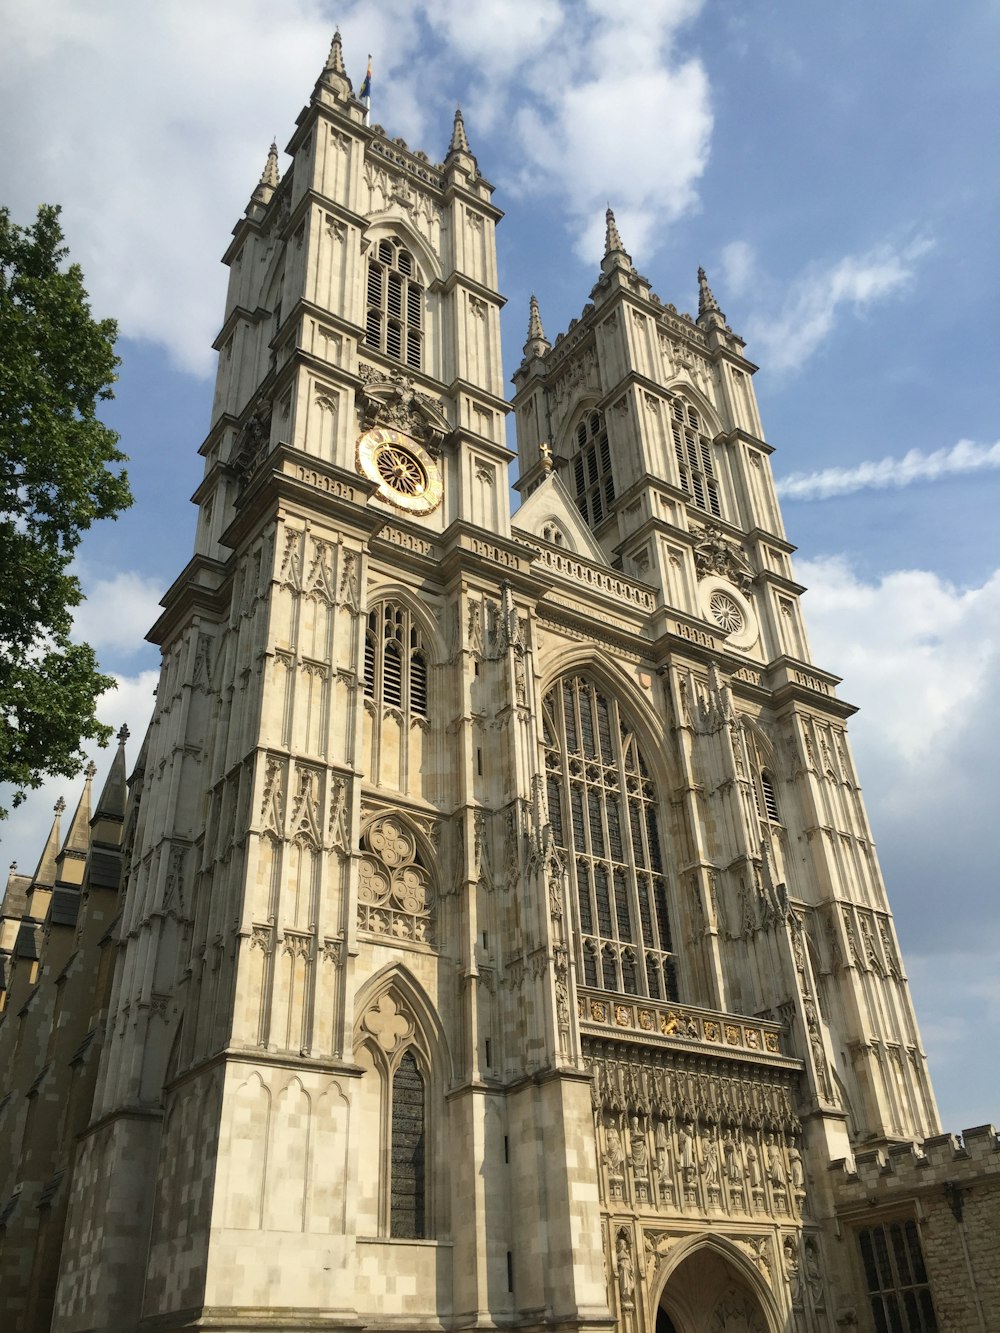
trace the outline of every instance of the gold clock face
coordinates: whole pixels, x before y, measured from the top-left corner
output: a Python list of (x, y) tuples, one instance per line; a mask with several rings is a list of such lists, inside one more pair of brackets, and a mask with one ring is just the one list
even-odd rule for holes
[(378, 485), (378, 497), (409, 514), (427, 514), (441, 503), (443, 488), (439, 468), (425, 449), (415, 440), (397, 431), (386, 428), (373, 428), (359, 438), (357, 448), (357, 463), (360, 472)]

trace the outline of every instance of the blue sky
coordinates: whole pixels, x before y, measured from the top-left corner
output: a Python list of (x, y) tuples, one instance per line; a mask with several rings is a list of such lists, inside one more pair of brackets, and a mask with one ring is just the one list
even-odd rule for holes
[[(170, 0), (153, 7), (122, 0), (0, 0), (0, 144), (7, 170), (4, 201), (26, 222), (40, 201), (61, 203), (72, 256), (83, 265), (95, 312), (119, 318), (123, 372), (107, 418), (121, 433), (138, 502), (128, 515), (89, 534), (79, 564), (90, 599), (78, 623), (121, 686), (101, 711), (115, 726), (128, 719), (135, 748), (151, 707), (157, 656), (143, 641), (159, 597), (190, 555), (200, 442), (206, 432), (226, 276), (218, 259), (261, 171), (271, 137), (286, 143), (339, 24), (355, 84), (373, 52), (373, 119), (440, 161), (459, 101), (473, 149), (506, 214), (499, 239), (507, 370), (518, 362), (533, 290), (550, 339), (581, 311), (599, 267), (605, 203), (612, 202), (626, 247), (663, 300), (693, 309), (699, 263), (759, 370), (756, 386), (797, 559), (815, 660), (845, 677), (842, 695), (863, 708), (851, 731), (946, 1128), (1000, 1119), (1000, 884), (991, 839), (1000, 787), (1000, 559), (996, 540), (1000, 469), (997, 380), (998, 178), (996, 170), (998, 3), (844, 0), (836, 5), (648, 0), (625, 20), (586, 0), (346, 0), (335, 9), (319, 0)], [(75, 784), (48, 783), (1, 830), (7, 856), (32, 869), (58, 793), (75, 800)]]

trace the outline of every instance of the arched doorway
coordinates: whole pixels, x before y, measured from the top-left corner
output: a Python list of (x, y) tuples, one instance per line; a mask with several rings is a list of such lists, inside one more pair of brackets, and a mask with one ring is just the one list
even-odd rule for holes
[(773, 1300), (759, 1275), (734, 1249), (730, 1255), (717, 1243), (711, 1242), (694, 1247), (673, 1266), (661, 1292), (656, 1317), (656, 1333), (777, 1333), (779, 1326)]

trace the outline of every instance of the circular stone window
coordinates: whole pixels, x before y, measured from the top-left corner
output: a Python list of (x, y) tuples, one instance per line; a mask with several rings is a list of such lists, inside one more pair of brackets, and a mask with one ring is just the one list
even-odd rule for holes
[(428, 514), (440, 504), (443, 491), (442, 480), (438, 466), (425, 449), (416, 441), (397, 431), (386, 428), (375, 428), (362, 435), (358, 441), (357, 458), (359, 471), (378, 485), (377, 497), (411, 514)]
[(710, 613), (720, 627), (729, 635), (738, 633), (745, 628), (746, 623), (745, 618), (739, 606), (729, 594), (720, 590), (716, 590), (710, 595), (709, 606)]
[(698, 587), (699, 604), (703, 616), (725, 634), (727, 646), (742, 651), (748, 650), (758, 641), (759, 629), (756, 615), (750, 601), (729, 582), (717, 576), (708, 576), (700, 581)]

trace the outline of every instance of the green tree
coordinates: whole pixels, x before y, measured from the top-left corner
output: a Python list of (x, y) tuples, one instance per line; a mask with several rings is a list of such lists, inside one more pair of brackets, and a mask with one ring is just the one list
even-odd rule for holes
[(16, 805), (48, 775), (72, 776), (81, 768), (85, 741), (108, 742), (110, 729), (97, 721), (94, 704), (113, 679), (100, 673), (91, 647), (70, 642), (73, 609), (83, 600), (82, 588), (69, 567), (83, 534), (97, 519), (113, 517), (133, 502), (115, 435), (97, 416), (97, 403), (110, 398), (119, 360), (113, 351), (118, 329), (113, 321), (92, 319), (79, 265), (67, 265), (57, 207), (42, 206), (31, 227), (13, 225), (7, 209), (0, 209), (0, 781), (14, 785)]

